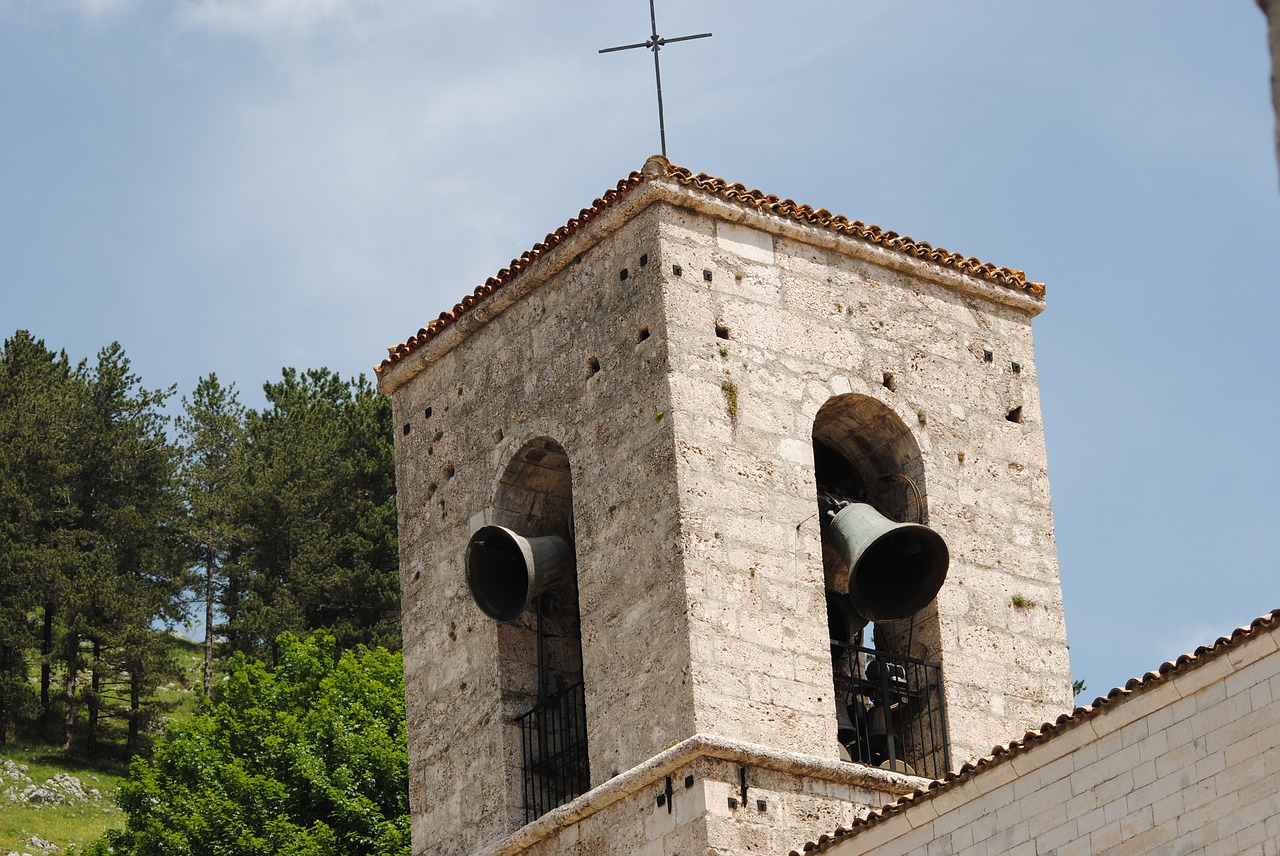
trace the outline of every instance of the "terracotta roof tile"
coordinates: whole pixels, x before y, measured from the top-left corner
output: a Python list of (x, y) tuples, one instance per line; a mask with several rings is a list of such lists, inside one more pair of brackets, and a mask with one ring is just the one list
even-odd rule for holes
[[(1234, 631), (1228, 637), (1220, 637), (1212, 645), (1199, 647), (1193, 653), (1181, 655), (1175, 661), (1168, 661), (1142, 677), (1129, 680), (1123, 688), (1112, 689), (1106, 696), (1095, 699), (1092, 704), (1061, 715), (1052, 723), (1045, 723), (1038, 730), (1026, 732), (1022, 739), (993, 747), (990, 753), (973, 763), (966, 763), (940, 780), (931, 783), (927, 789), (920, 789), (853, 822), (851, 828), (837, 828), (832, 835), (824, 835), (803, 845), (803, 853), (820, 853), (837, 843), (906, 809), (918, 801), (930, 798), (950, 789), (991, 767), (1001, 764), (1032, 747), (1113, 709), (1128, 699), (1213, 660), (1259, 633), (1272, 630), (1280, 625), (1280, 608)], [(801, 856), (800, 852), (792, 850), (788, 856)]]
[(402, 344), (388, 348), (388, 357), (375, 369), (379, 376), (434, 338), (476, 305), (512, 281), (571, 236), (647, 181), (668, 180), (763, 212), (850, 236), (1039, 297), (1045, 294), (1045, 285), (1027, 280), (1023, 271), (993, 265), (919, 241), (821, 209), (817, 209), (702, 173), (694, 174), (688, 169), (670, 164), (665, 158), (654, 156), (646, 164), (644, 170), (633, 172), (554, 232), (550, 234), (465, 297), (449, 311), (445, 311)]

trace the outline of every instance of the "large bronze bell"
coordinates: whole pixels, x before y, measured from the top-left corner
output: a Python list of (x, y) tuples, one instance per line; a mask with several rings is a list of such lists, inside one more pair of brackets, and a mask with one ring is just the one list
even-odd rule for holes
[(537, 596), (571, 579), (575, 571), (575, 558), (572, 544), (556, 535), (526, 538), (505, 527), (490, 525), (478, 529), (469, 540), (464, 559), (466, 582), (475, 601), (482, 611), (495, 620), (505, 622), (515, 620)]
[(863, 503), (849, 503), (834, 514), (829, 523), (829, 537), (849, 569), (848, 600), (858, 614), (869, 621), (892, 620), (910, 617), (932, 601), (942, 586), (949, 564), (949, 554), (945, 542), (935, 531), (921, 524), (897, 523), (883, 516), (870, 505)]

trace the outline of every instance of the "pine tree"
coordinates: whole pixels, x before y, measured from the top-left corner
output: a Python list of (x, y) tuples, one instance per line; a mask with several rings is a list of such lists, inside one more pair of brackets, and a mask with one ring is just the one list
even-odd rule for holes
[(216, 607), (225, 589), (222, 569), (241, 538), (235, 517), (235, 493), (243, 484), (244, 478), (240, 468), (245, 413), (233, 386), (224, 388), (214, 373), (200, 379), (191, 399), (183, 399), (184, 415), (177, 420), (182, 433), (183, 451), (181, 482), (192, 537), (203, 577), (203, 595), (205, 616), (204, 663), (202, 684), (206, 696), (211, 692)]
[(0, 348), (0, 590), (6, 594), (0, 600), (0, 744), (18, 720), (31, 714), (36, 704), (27, 681), (30, 650), (40, 647), (40, 709), (46, 717), (50, 714), (52, 673), (57, 621), (66, 589), (66, 573), (76, 557), (66, 528), (77, 513), (71, 487), (79, 466), (71, 449), (68, 415), (74, 399), (74, 384), (66, 355), (53, 353), (26, 331), (19, 330)]
[(228, 564), (227, 635), (229, 648), (276, 662), (278, 634), (286, 631), (303, 632), (322, 628), (334, 634), (343, 650), (361, 643), (399, 648), (399, 604), (393, 457), (390, 436), (390, 403), (361, 378), (348, 383), (326, 369), (297, 372), (285, 368), (281, 381), (264, 385), (269, 406), (246, 414), (244, 488), (238, 495), (238, 518), (245, 534), (242, 551)]
[[(80, 463), (76, 487), (78, 517), (74, 525), (79, 551), (64, 617), (64, 741), (71, 744), (76, 702), (83, 700), (89, 712), (85, 746), (91, 754), (96, 750), (107, 685), (122, 680), (147, 685), (146, 671), (160, 662), (153, 658), (133, 656), (134, 649), (149, 648), (163, 632), (152, 627), (158, 622), (172, 624), (184, 618), (183, 593), (189, 581), (184, 519), (176, 480), (177, 451), (167, 440), (162, 406), (171, 392), (142, 389), (121, 347), (115, 342), (101, 351), (92, 369), (83, 364), (75, 372), (84, 390), (74, 417), (76, 448)], [(136, 722), (144, 719), (144, 696), (130, 694), (127, 706), (110, 705), (106, 713)], [(77, 676), (82, 667), (88, 671), (88, 690), (77, 695)]]

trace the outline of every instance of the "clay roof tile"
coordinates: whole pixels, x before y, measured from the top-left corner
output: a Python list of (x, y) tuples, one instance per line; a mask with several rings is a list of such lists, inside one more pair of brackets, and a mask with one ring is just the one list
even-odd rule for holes
[(643, 171), (633, 171), (567, 222), (501, 270), (457, 304), (451, 312), (442, 312), (437, 320), (403, 344), (388, 348), (388, 357), (375, 370), (380, 375), (424, 345), (476, 305), (509, 283), (637, 187), (649, 180), (669, 180), (771, 214), (855, 237), (975, 276), (1012, 289), (1043, 298), (1044, 284), (1027, 281), (1022, 271), (998, 267), (903, 236), (836, 215), (824, 208), (817, 209), (753, 189), (703, 173), (693, 174), (689, 169), (671, 164), (656, 156), (647, 162)]
[(1053, 724), (1045, 723), (1039, 731), (1028, 731), (1021, 740), (1015, 740), (1004, 746), (993, 747), (990, 754), (962, 766), (930, 785), (927, 791), (918, 790), (860, 819), (855, 819), (851, 829), (837, 829), (833, 836), (820, 836), (818, 845), (810, 841), (804, 845), (804, 853), (825, 851), (832, 845), (912, 805), (920, 798), (931, 798), (958, 785), (987, 768), (1001, 763), (1035, 745), (1104, 713), (1110, 708), (1132, 696), (1168, 681), (1170, 676), (1188, 671), (1231, 649), (1261, 631), (1268, 631), (1280, 625), (1280, 609), (1277, 609), (1236, 630), (1228, 637), (1221, 637), (1210, 647), (1198, 647), (1193, 654), (1179, 656), (1176, 661), (1163, 663), (1158, 672), (1149, 672), (1141, 678), (1130, 679), (1123, 688), (1114, 688), (1104, 697), (1098, 697), (1091, 706), (1075, 708), (1070, 714), (1061, 714)]

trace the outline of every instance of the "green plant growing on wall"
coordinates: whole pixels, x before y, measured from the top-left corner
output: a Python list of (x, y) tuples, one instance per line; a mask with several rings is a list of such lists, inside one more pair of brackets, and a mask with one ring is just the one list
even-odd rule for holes
[(1020, 609), (1027, 609), (1035, 607), (1037, 605), (1035, 601), (1027, 598), (1020, 594), (1016, 594), (1012, 596), (1010, 603), (1014, 607)]
[(721, 383), (721, 390), (724, 396), (726, 404), (726, 409), (731, 421), (736, 422), (738, 413), (739, 400), (738, 395), (738, 388), (732, 381), (726, 380)]

